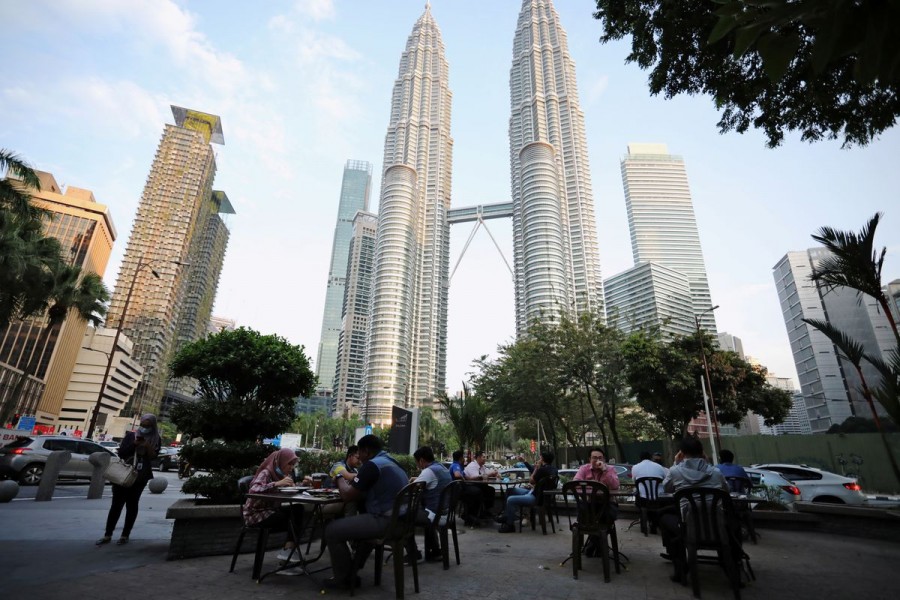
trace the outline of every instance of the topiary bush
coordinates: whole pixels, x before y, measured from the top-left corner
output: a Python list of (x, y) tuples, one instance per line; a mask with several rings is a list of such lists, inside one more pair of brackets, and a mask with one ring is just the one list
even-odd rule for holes
[(237, 442), (223, 443), (218, 441), (204, 442), (192, 443), (184, 446), (181, 451), (181, 458), (191, 463), (194, 468), (205, 471), (217, 471), (231, 468), (256, 469), (269, 454), (276, 449), (274, 446), (258, 444), (254, 442)]
[(243, 503), (243, 497), (237, 486), (237, 481), (242, 477), (254, 474), (256, 467), (234, 467), (212, 471), (205, 475), (195, 475), (183, 483), (182, 492), (207, 498), (210, 504), (239, 504)]

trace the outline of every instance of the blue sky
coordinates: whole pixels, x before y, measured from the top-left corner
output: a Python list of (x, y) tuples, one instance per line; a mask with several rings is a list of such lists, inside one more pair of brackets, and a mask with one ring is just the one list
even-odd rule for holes
[[(104, 280), (113, 287), (137, 206), (164, 124), (172, 122), (170, 103), (221, 115), (226, 144), (218, 149), (216, 188), (226, 191), (238, 211), (229, 222), (232, 232), (214, 313), (267, 333), (277, 333), (300, 345), (315, 360), (343, 165), (350, 158), (376, 164), (371, 209), (377, 208), (383, 142), (388, 121), (391, 90), (407, 35), (424, 8), (424, 0), (304, 0), (251, 3), (228, 0), (0, 0), (0, 146), (18, 152), (37, 168), (54, 173), (59, 183), (90, 189), (111, 211), (120, 235)], [(886, 212), (877, 241), (889, 249), (884, 281), (899, 278), (900, 226), (900, 131), (895, 127), (867, 148), (842, 150), (839, 142), (804, 143), (791, 134), (779, 149), (769, 150), (761, 133), (719, 135), (713, 102), (707, 97), (650, 98), (644, 71), (624, 63), (628, 43), (602, 45), (592, 0), (555, 0), (577, 70), (580, 98), (585, 113), (603, 274), (607, 278), (633, 265), (619, 164), (629, 142), (662, 142), (686, 163), (719, 329), (741, 337), (746, 351), (781, 376), (796, 377), (770, 268), (787, 252), (813, 246), (810, 234), (823, 225), (856, 230), (876, 211)], [(508, 78), (519, 0), (433, 0), (431, 9), (444, 35), (453, 95), (453, 207), (502, 201), (509, 197), (508, 128), (509, 108)], [(450, 288), (448, 388), (456, 391), (474, 359), (513, 339), (514, 319), (512, 279), (489, 237), (480, 231), (459, 266)], [(512, 263), (511, 223), (491, 220), (488, 226)], [(451, 268), (455, 265), (472, 225), (463, 223), (452, 230)]]

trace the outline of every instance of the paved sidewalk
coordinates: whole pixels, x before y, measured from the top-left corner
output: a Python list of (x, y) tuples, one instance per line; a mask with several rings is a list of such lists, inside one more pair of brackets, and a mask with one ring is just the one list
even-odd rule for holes
[[(235, 573), (228, 574), (229, 555), (176, 561), (164, 560), (172, 524), (164, 519), (166, 507), (183, 495), (171, 488), (161, 495), (144, 494), (138, 521), (128, 545), (95, 547), (93, 543), (101, 534), (110, 499), (95, 501), (69, 498), (40, 503), (26, 500), (0, 505), (0, 596), (5, 600), (70, 600), (80, 598), (119, 600), (129, 597), (178, 598), (188, 600), (276, 599), (319, 594), (319, 586), (308, 578), (272, 575), (259, 585), (250, 579), (252, 554), (241, 555)], [(556, 600), (606, 598), (623, 599), (691, 599), (691, 589), (670, 582), (671, 565), (658, 556), (662, 549), (658, 536), (643, 537), (635, 528), (628, 532), (627, 521), (619, 523), (620, 548), (630, 559), (625, 572), (613, 575), (611, 584), (603, 583), (600, 559), (583, 559), (586, 569), (574, 581), (570, 564), (559, 566), (569, 552), (571, 537), (563, 518), (561, 531), (545, 536), (527, 529), (523, 534), (498, 534), (492, 527), (469, 529), (460, 538), (462, 565), (445, 572), (438, 563), (420, 565), (421, 595), (413, 594), (411, 569), (406, 569), (406, 598), (429, 600), (456, 598), (495, 600), (533, 598)], [(742, 591), (743, 599), (861, 597), (867, 600), (894, 598), (900, 579), (900, 544), (829, 535), (763, 529), (759, 545), (747, 545), (757, 579)], [(390, 564), (385, 568), (381, 587), (373, 587), (371, 561), (362, 574), (363, 588), (356, 593), (359, 598), (387, 600), (395, 596)], [(725, 573), (715, 566), (701, 566), (703, 598), (731, 598)], [(346, 591), (329, 591), (329, 597), (350, 598)], [(267, 568), (275, 565), (274, 551), (267, 556)]]

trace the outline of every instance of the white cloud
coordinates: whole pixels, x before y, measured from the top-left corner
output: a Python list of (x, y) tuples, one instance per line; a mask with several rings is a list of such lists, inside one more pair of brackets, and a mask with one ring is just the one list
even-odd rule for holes
[(601, 76), (591, 83), (587, 95), (588, 103), (592, 103), (597, 101), (604, 95), (609, 83), (609, 77), (606, 75)]
[(335, 17), (335, 9), (333, 0), (296, 0), (294, 7), (296, 12), (315, 21), (319, 21)]
[(359, 59), (363, 56), (340, 38), (309, 29), (302, 30), (297, 38), (296, 57), (301, 65), (316, 64), (323, 60), (332, 59), (346, 61), (354, 61)]

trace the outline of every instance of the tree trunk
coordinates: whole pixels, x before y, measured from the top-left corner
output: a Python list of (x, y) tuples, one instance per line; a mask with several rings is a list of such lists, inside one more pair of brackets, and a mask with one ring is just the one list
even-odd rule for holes
[(620, 460), (625, 460), (625, 454), (624, 447), (617, 432), (614, 412), (610, 410), (609, 405), (607, 405), (606, 411), (606, 419), (609, 426), (611, 436), (619, 454)]
[(888, 320), (892, 330), (894, 334), (899, 348), (900, 346), (900, 332), (898, 332), (898, 328), (897, 324), (894, 319), (889, 306), (887, 303), (886, 299), (882, 297), (877, 299), (884, 313)]

